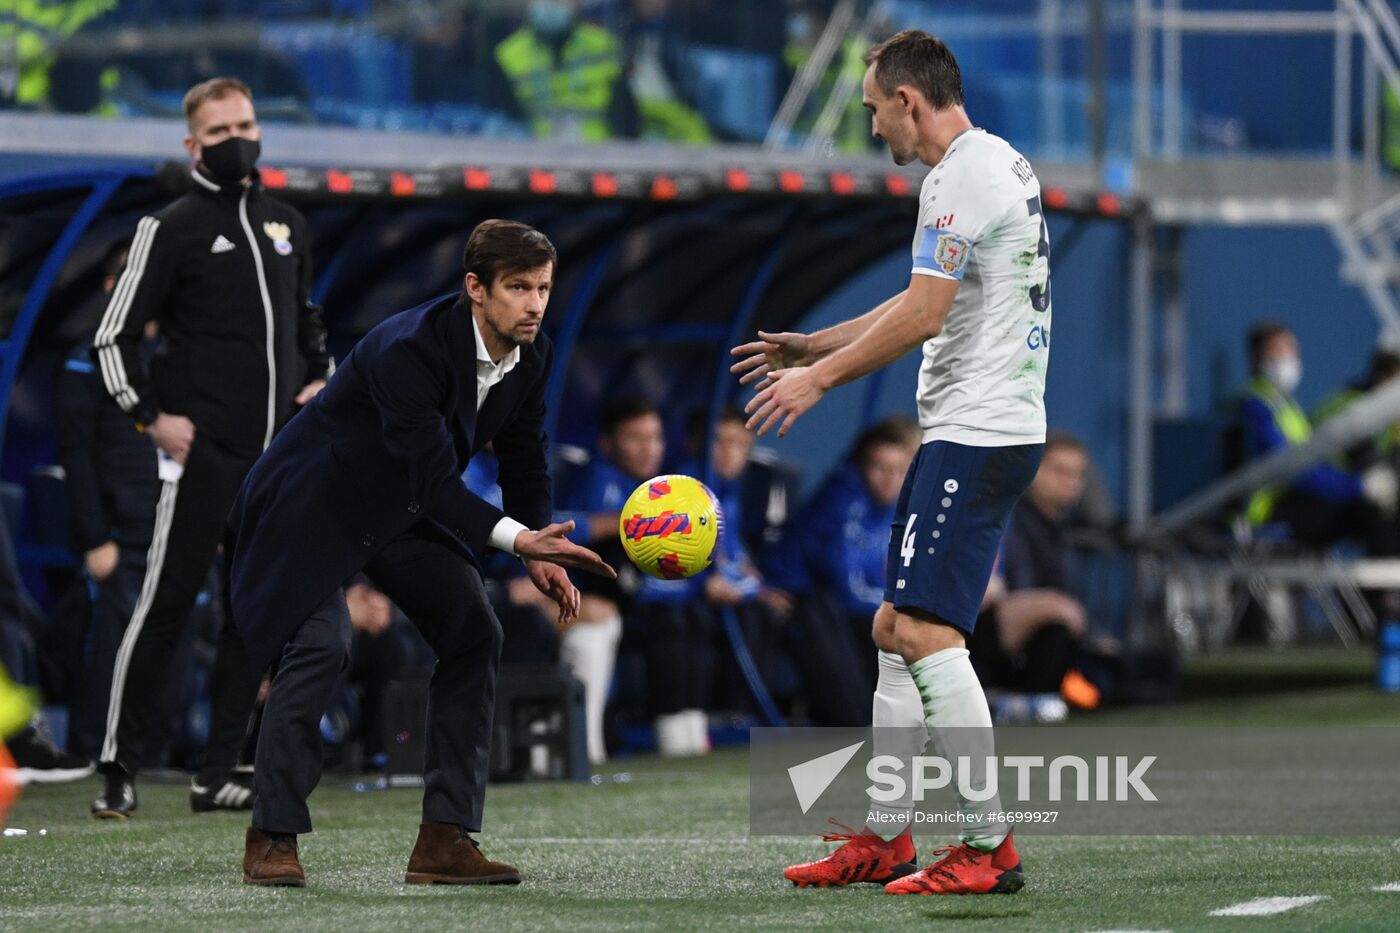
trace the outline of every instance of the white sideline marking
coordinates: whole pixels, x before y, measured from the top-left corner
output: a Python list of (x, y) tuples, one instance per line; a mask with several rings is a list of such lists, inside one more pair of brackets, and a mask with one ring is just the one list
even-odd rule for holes
[(1326, 899), (1324, 896), (1299, 896), (1297, 897), (1269, 897), (1259, 898), (1211, 911), (1209, 916), (1265, 916), (1281, 913)]
[(1373, 887), (1372, 890), (1376, 892), (1400, 892), (1400, 882), (1394, 882), (1388, 884), (1380, 885)]

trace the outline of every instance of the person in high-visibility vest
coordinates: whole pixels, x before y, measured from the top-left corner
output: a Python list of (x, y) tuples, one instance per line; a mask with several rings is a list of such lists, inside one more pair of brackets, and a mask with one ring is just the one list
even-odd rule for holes
[(620, 40), (608, 30), (579, 19), (579, 0), (531, 0), (527, 21), (495, 48), (496, 60), (511, 86), (516, 102), (537, 138), (598, 142), (618, 136), (619, 84), (623, 76), (623, 58)]
[(633, 22), (627, 31), (627, 83), (637, 109), (638, 135), (641, 139), (694, 145), (710, 143), (714, 138), (704, 117), (683, 99), (671, 74), (666, 40), (668, 8), (663, 0), (632, 3)]
[[(1273, 486), (1257, 491), (1248, 502), (1245, 515), (1253, 527), (1279, 522), (1288, 526), (1297, 542), (1312, 546), (1323, 546), (1344, 538), (1359, 538), (1373, 555), (1392, 555), (1399, 551), (1394, 517), (1397, 489), (1394, 473), (1376, 469), (1359, 476), (1325, 462), (1316, 464), (1284, 486)], [(1302, 377), (1302, 365), (1297, 338), (1289, 328), (1273, 321), (1256, 324), (1248, 334), (1252, 377), (1241, 396), (1240, 415), (1246, 459), (1260, 459), (1280, 449), (1308, 442), (1313, 426), (1293, 395)]]
[[(832, 140), (838, 151), (851, 154), (866, 154), (874, 148), (869, 114), (864, 108), (860, 87), (866, 68), (864, 56), (869, 46), (849, 36), (843, 40), (814, 89), (793, 129), (805, 139), (838, 82), (844, 75), (854, 81), (854, 91), (837, 121)], [(808, 61), (825, 24), (817, 9), (799, 8), (789, 14), (787, 24), (788, 39), (783, 51), (783, 63), (795, 76)]]
[[(1332, 393), (1315, 410), (1313, 418), (1315, 424), (1319, 424), (1340, 414), (1373, 390), (1400, 375), (1400, 354), (1387, 350), (1377, 350), (1372, 357), (1364, 377)], [(1400, 423), (1392, 425), (1377, 435), (1353, 446), (1338, 458), (1338, 465), (1353, 472), (1359, 472), (1381, 463), (1388, 463), (1393, 467), (1400, 463)]]
[(84, 26), (117, 6), (119, 0), (0, 0), (0, 100), (8, 99), (20, 107), (45, 108), (51, 103), (51, 72), (60, 45)]

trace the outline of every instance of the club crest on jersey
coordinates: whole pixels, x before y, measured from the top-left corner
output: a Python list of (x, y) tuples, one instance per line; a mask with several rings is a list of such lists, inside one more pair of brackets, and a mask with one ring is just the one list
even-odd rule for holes
[(688, 513), (675, 514), (669, 510), (655, 516), (634, 515), (624, 523), (624, 533), (628, 539), (636, 541), (648, 537), (666, 538), (673, 534), (691, 534), (692, 530)]
[(972, 244), (970, 240), (952, 233), (940, 233), (938, 237), (934, 257), (936, 263), (946, 274), (961, 277), (971, 252)]
[(264, 232), (273, 242), (274, 249), (279, 255), (286, 256), (292, 252), (292, 245), (290, 241), (290, 227), (286, 224), (274, 222), (264, 222), (263, 227)]

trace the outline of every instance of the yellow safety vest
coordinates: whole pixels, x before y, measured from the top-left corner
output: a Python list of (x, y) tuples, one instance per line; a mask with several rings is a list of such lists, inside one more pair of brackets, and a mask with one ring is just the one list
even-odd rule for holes
[[(1256, 378), (1248, 385), (1247, 396), (1256, 398), (1268, 407), (1275, 425), (1290, 446), (1298, 446), (1309, 440), (1312, 430), (1308, 417), (1292, 398), (1282, 396), (1270, 384)], [(1252, 526), (1258, 527), (1268, 522), (1283, 491), (1282, 487), (1272, 486), (1258, 491), (1247, 501), (1246, 518)]]
[(636, 102), (641, 124), (641, 138), (697, 145), (712, 142), (713, 136), (702, 116), (692, 108), (674, 98), (638, 96)]
[(575, 123), (578, 137), (590, 141), (607, 141), (613, 134), (607, 118), (613, 100), (614, 86), (622, 71), (618, 40), (608, 31), (588, 23), (579, 23), (564, 44), (560, 60), (556, 62), (554, 48), (539, 39), (531, 27), (524, 26), (501, 42), (495, 50), (497, 61), (512, 85), (518, 102), (530, 121), (535, 137), (568, 136), (563, 124)]
[(119, 0), (0, 0), (0, 48), (12, 47), (16, 67), (15, 102), (23, 106), (40, 106), (48, 102), (50, 94), (50, 70), (55, 60), (57, 47), (86, 24), (117, 6)]

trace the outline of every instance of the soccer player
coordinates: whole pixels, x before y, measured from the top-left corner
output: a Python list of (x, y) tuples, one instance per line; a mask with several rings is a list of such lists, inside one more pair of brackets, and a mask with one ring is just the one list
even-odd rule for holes
[[(1048, 240), (1036, 177), (1027, 161), (1003, 140), (973, 126), (964, 109), (960, 69), (945, 43), (921, 31), (904, 30), (869, 51), (862, 100), (872, 114), (873, 134), (887, 142), (897, 165), (918, 159), (932, 168), (922, 186), (909, 287), (863, 316), (812, 334), (766, 334), (733, 350), (742, 383), (759, 382), (748, 425), (761, 435), (776, 426), (780, 437), (830, 389), (872, 372), (923, 345), (917, 402), (923, 442), (901, 490), (888, 554), (884, 600), (874, 617), (873, 638), (881, 653), (873, 713), (875, 727), (926, 725), (945, 759), (989, 753), (991, 715), (966, 647), (1012, 509), (1035, 474), (1046, 436), (1043, 397), (1051, 313)], [(1023, 886), (1023, 873), (1010, 836), (995, 819), (1001, 806), (995, 796), (986, 801), (959, 800), (964, 815), (979, 818), (925, 870), (916, 872), (909, 826), (835, 836), (846, 844), (824, 859), (788, 868), (785, 875), (797, 885), (884, 881), (890, 893), (946, 894), (1012, 892)]]

